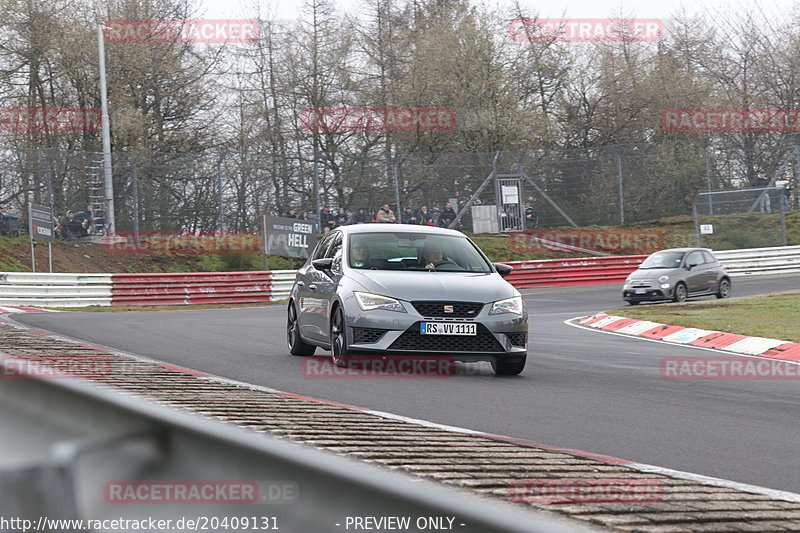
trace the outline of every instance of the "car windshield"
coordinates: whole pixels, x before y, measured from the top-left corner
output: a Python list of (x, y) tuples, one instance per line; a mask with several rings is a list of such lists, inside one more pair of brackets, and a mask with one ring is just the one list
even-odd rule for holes
[(651, 255), (639, 266), (639, 269), (670, 269), (680, 267), (682, 261), (685, 254), (685, 252), (674, 252), (658, 252)]
[(490, 266), (471, 242), (464, 237), (414, 232), (377, 232), (375, 233), (359, 233), (351, 236), (348, 253), (348, 263), (351, 268), (378, 270), (433, 271), (459, 271), (488, 273), (492, 271)]

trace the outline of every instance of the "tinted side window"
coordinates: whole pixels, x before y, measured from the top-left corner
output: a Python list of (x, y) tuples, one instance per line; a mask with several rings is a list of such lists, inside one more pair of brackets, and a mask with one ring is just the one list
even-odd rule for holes
[(316, 249), (312, 259), (319, 259), (325, 257), (325, 253), (331, 242), (334, 236), (333, 234), (328, 234), (330, 235), (325, 236)]
[(325, 256), (327, 258), (332, 258), (333, 262), (331, 268), (332, 270), (337, 271), (341, 271), (342, 256), (343, 248), (343, 241), (342, 234), (338, 232), (338, 234)]
[(698, 251), (694, 251), (688, 255), (685, 263), (687, 266), (691, 264), (699, 265), (705, 263), (702, 254)]

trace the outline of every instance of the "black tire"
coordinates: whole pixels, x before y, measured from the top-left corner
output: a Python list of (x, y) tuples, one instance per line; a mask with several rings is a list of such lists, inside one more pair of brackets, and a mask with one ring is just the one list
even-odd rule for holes
[(507, 376), (520, 374), (524, 370), (526, 363), (526, 356), (523, 357), (509, 361), (510, 360), (493, 361), (491, 364), (496, 375), (505, 375)]
[(675, 287), (673, 295), (673, 301), (675, 302), (682, 303), (686, 301), (688, 297), (688, 292), (686, 286), (683, 282), (679, 282)]
[(346, 330), (346, 326), (341, 306), (337, 306), (334, 311), (331, 321), (330, 329), (331, 351), (331, 361), (336, 366), (345, 366), (348, 355), (346, 348), (347, 344)]
[(628, 301), (628, 304), (632, 306), (637, 305), (641, 302), (636, 300), (635, 300), (632, 300)]
[(724, 278), (720, 280), (716, 294), (716, 298), (720, 299), (724, 299), (730, 296), (731, 287), (731, 283), (728, 278)]
[(300, 335), (297, 323), (297, 314), (293, 302), (288, 305), (287, 322), (287, 343), (290, 353), (295, 356), (309, 356), (314, 354), (316, 350), (316, 346), (305, 343)]

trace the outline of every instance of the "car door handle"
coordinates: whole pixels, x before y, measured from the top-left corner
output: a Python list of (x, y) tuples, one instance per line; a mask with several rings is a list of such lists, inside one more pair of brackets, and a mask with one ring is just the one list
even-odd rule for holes
[(305, 285), (303, 281), (297, 281), (297, 286), (302, 287)]
[(312, 290), (316, 290), (317, 287), (316, 284), (311, 284), (310, 286), (309, 284), (309, 289)]

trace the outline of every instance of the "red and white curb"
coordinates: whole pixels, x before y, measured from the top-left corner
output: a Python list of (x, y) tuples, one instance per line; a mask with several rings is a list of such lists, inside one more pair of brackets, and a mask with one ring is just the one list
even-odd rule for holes
[(749, 336), (731, 333), (670, 325), (602, 313), (597, 313), (590, 316), (576, 319), (578, 324), (588, 327), (616, 333), (690, 346), (714, 349), (744, 355), (766, 357), (779, 360), (800, 361), (800, 344), (777, 339)]

